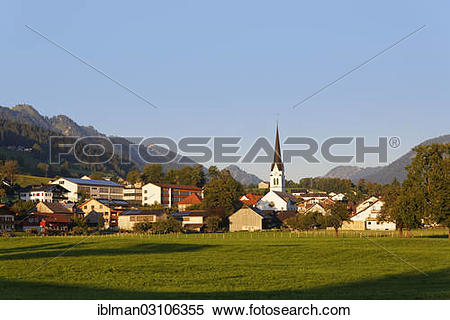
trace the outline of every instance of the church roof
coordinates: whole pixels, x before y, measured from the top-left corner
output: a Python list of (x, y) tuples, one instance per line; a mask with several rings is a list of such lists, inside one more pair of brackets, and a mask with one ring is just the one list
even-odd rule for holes
[(290, 201), (296, 203), (298, 201), (297, 197), (296, 197), (290, 193), (286, 192), (278, 191), (272, 191), (280, 197), (285, 201), (287, 202)]
[(277, 126), (276, 133), (275, 147), (274, 152), (274, 158), (273, 162), (271, 166), (271, 171), (273, 170), (276, 165), (279, 171), (283, 171), (284, 170), (284, 166), (282, 161), (280, 145), (279, 138), (278, 124)]

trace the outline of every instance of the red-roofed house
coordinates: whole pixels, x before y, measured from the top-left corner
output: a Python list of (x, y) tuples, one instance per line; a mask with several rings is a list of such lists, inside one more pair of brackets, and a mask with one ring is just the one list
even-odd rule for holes
[(194, 193), (191, 193), (190, 195), (182, 199), (178, 204), (178, 208), (180, 211), (184, 211), (188, 209), (190, 206), (195, 205), (199, 205), (203, 202), (202, 201), (198, 194)]
[(248, 206), (256, 206), (257, 202), (262, 198), (262, 196), (256, 195), (249, 193), (247, 193), (247, 194), (240, 197), (239, 199), (240, 201)]

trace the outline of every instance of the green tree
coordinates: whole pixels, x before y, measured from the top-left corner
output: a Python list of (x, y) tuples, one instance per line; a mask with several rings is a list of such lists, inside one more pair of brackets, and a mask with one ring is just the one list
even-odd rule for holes
[(216, 216), (208, 216), (206, 219), (206, 225), (208, 232), (216, 232), (220, 230), (222, 224), (222, 220), (220, 217)]
[(35, 207), (35, 203), (31, 201), (18, 200), (12, 205), (11, 210), (18, 216), (23, 216), (29, 214)]
[(242, 204), (239, 199), (243, 192), (243, 188), (241, 184), (232, 178), (228, 170), (222, 170), (218, 177), (211, 179), (209, 184), (205, 186), (204, 193), (204, 199), (205, 207), (211, 209), (222, 208), (228, 216), (231, 214), (242, 206)]
[(41, 162), (40, 161), (37, 165), (37, 169), (41, 172), (40, 173), (46, 177), (48, 176), (49, 166), (48, 164)]
[(143, 178), (145, 183), (150, 183), (150, 182), (154, 183), (158, 183), (162, 182), (163, 176), (162, 164), (147, 164), (144, 168), (143, 174)]
[(142, 179), (141, 173), (137, 170), (131, 170), (127, 175), (126, 181), (127, 180), (130, 184), (134, 184), (141, 181)]
[(152, 231), (155, 233), (163, 234), (170, 233), (176, 233), (181, 232), (183, 231), (182, 224), (181, 222), (177, 220), (172, 217), (170, 217), (167, 219), (158, 221), (154, 223), (152, 227)]
[(0, 188), (0, 203), (4, 203), (6, 200), (6, 191), (2, 188)]
[(91, 178), (89, 179), (98, 180), (103, 180), (104, 174), (101, 172), (96, 172), (92, 173), (89, 177)]
[(348, 213), (347, 205), (339, 202), (335, 202), (329, 209), (329, 214), (325, 214), (322, 219), (322, 224), (327, 227), (333, 227), (335, 230), (335, 237), (338, 237), (338, 229), (342, 227), (343, 223), (350, 220), (349, 211)]

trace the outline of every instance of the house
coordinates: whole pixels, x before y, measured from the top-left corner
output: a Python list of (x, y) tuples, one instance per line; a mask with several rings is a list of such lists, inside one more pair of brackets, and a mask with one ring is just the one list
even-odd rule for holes
[(329, 196), (325, 193), (317, 192), (315, 193), (303, 193), (298, 194), (298, 198), (299, 198), (304, 201), (308, 201), (316, 203), (318, 203), (324, 200), (329, 199)]
[(344, 201), (345, 197), (346, 198), (345, 194), (341, 193), (336, 194), (332, 195), (331, 194), (330, 192), (329, 196), (331, 197), (331, 200), (336, 201)]
[(68, 208), (62, 204), (61, 203), (53, 202), (40, 202), (36, 204), (36, 212), (42, 213), (53, 214), (64, 214), (71, 215), (73, 212)]
[(134, 226), (138, 223), (144, 222), (148, 222), (153, 223), (167, 218), (167, 217), (163, 210), (157, 209), (152, 210), (128, 210), (121, 212), (118, 216), (118, 228), (121, 230), (133, 230)]
[(20, 224), (23, 231), (31, 230), (35, 230), (39, 232), (59, 231), (64, 232), (69, 230), (73, 222), (72, 216), (67, 214), (52, 213), (48, 213), (34, 212), (27, 216)]
[(181, 211), (186, 211), (187, 209), (193, 205), (200, 205), (202, 202), (201, 198), (199, 198), (198, 194), (195, 193), (191, 193), (190, 195), (183, 199), (178, 203), (178, 209)]
[(136, 205), (141, 205), (142, 203), (142, 183), (137, 183), (133, 185), (129, 185), (125, 186), (123, 200), (124, 200), (131, 204)]
[(357, 213), (360, 212), (365, 209), (369, 207), (379, 200), (377, 197), (373, 196), (368, 199), (367, 199), (356, 206), (356, 211)]
[(76, 202), (83, 198), (87, 198), (115, 200), (123, 200), (124, 188), (122, 185), (115, 183), (111, 181), (99, 180), (93, 180), (88, 177), (84, 177), (80, 179), (76, 178), (60, 178), (50, 183), (55, 184), (62, 186), (70, 192), (67, 195), (69, 201)]
[(306, 189), (292, 189), (291, 192), (294, 196), (299, 197), (300, 195), (308, 193), (308, 190)]
[(278, 126), (277, 124), (276, 132), (274, 156), (273, 162), (270, 169), (270, 191), (266, 194), (257, 202), (256, 207), (260, 210), (287, 211), (292, 210), (296, 210), (296, 206), (297, 198), (293, 195), (285, 191), (285, 178), (283, 160), (282, 162)]
[(263, 181), (262, 181), (258, 183), (258, 189), (268, 189), (269, 187), (269, 182)]
[(247, 194), (240, 197), (239, 200), (243, 203), (248, 206), (255, 206), (262, 197), (263, 196), (256, 195), (249, 193), (247, 193)]
[(327, 210), (325, 205), (321, 203), (309, 203), (311, 204), (306, 204), (304, 213), (306, 214), (312, 212), (317, 212), (323, 215), (327, 214)]
[(155, 203), (161, 204), (165, 207), (170, 207), (178, 205), (180, 201), (193, 193), (197, 194), (198, 198), (202, 198), (202, 188), (194, 186), (182, 185), (169, 184), (155, 183), (148, 183), (142, 187), (142, 205), (151, 205)]
[(393, 222), (385, 221), (379, 221), (378, 219), (381, 212), (381, 209), (384, 204), (384, 201), (378, 200), (375, 196), (370, 198), (359, 205), (356, 214), (352, 217), (350, 222), (345, 222), (342, 227), (342, 229), (347, 230), (395, 230), (397, 225)]
[(130, 208), (130, 206), (128, 202), (124, 200), (118, 200), (96, 199), (89, 199), (80, 205), (79, 208), (83, 213), (86, 219), (87, 218), (93, 223), (100, 221), (98, 215), (103, 217), (104, 228), (106, 229), (110, 228), (114, 229), (118, 227), (118, 214)]
[(288, 219), (296, 217), (298, 213), (296, 212), (298, 211), (281, 211), (276, 214), (277, 219), (284, 225), (286, 225)]
[(69, 191), (60, 185), (50, 184), (44, 185), (37, 185), (26, 188), (19, 191), (19, 195), (20, 199), (25, 201), (44, 202), (63, 202), (68, 200), (68, 195)]
[(205, 225), (206, 221), (206, 218), (208, 215), (206, 210), (189, 210), (191, 211), (173, 213), (172, 215), (173, 217), (181, 222), (183, 227), (187, 230), (195, 231), (200, 232)]
[(229, 217), (229, 232), (244, 231), (260, 231), (266, 229), (270, 229), (279, 226), (278, 220), (274, 214), (262, 211), (255, 207), (244, 206)]
[(0, 204), (0, 233), (5, 232), (9, 232), (14, 230), (14, 219), (15, 215), (6, 205)]

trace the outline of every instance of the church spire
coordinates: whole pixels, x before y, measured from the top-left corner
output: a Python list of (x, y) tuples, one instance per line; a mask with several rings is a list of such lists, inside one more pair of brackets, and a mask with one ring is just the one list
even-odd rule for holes
[(279, 135), (278, 124), (277, 122), (276, 133), (275, 145), (274, 154), (274, 158), (273, 162), (271, 166), (271, 170), (272, 172), (274, 168), (276, 165), (279, 171), (283, 171), (284, 170), (284, 166), (282, 161), (280, 144), (279, 139)]

